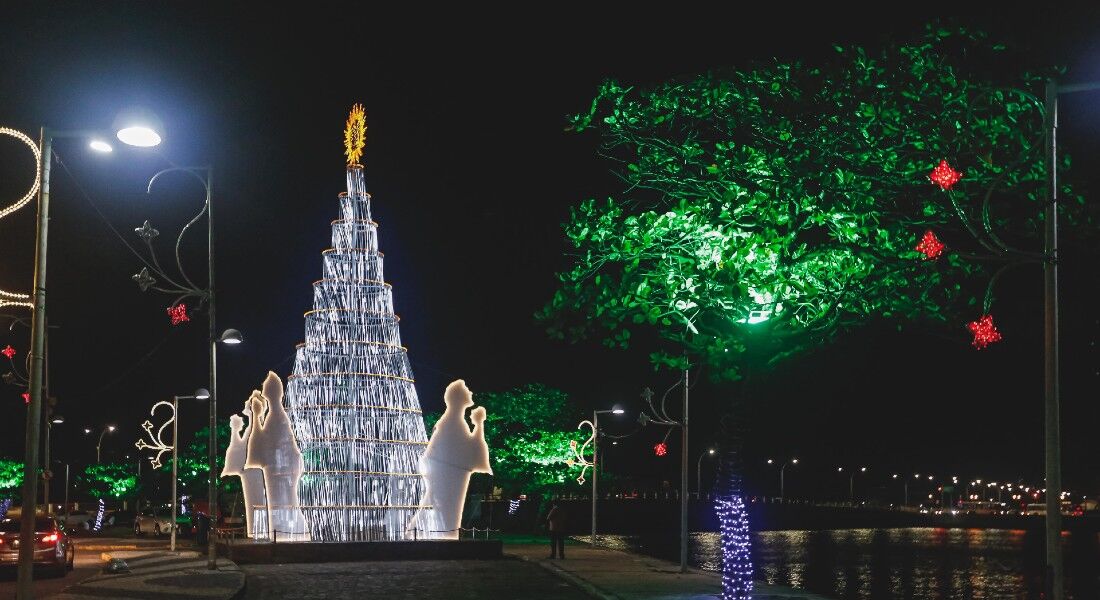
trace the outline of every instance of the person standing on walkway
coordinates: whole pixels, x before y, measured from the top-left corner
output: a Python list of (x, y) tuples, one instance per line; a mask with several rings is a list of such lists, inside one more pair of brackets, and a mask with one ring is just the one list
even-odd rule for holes
[(558, 558), (565, 559), (564, 552), (564, 544), (568, 522), (568, 516), (565, 508), (556, 502), (553, 502), (546, 518), (550, 534), (550, 542), (551, 548), (550, 559)]

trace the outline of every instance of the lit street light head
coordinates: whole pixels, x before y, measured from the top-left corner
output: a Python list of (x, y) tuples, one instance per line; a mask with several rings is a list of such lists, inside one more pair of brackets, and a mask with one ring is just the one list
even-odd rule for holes
[(218, 340), (218, 341), (226, 344), (233, 345), (243, 343), (243, 336), (239, 330), (233, 329), (226, 329)]
[(194, 392), (194, 396), (196, 399), (203, 400), (210, 398), (210, 392), (204, 388), (200, 388)]
[(116, 428), (114, 425), (109, 425), (106, 429), (110, 432), (114, 432)]
[(611, 412), (614, 414), (623, 414), (625, 411), (621, 406), (616, 404), (612, 407)]
[(93, 150), (102, 153), (109, 153), (113, 152), (113, 147), (108, 143), (99, 139), (95, 139), (89, 142), (89, 147)]
[(715, 449), (708, 449), (708, 454), (712, 455), (716, 453)]
[(114, 123), (117, 138), (125, 144), (138, 147), (151, 147), (159, 145), (162, 141), (161, 132), (163, 127), (159, 119), (150, 111), (141, 107), (131, 107), (120, 112)]
[(791, 463), (794, 464), (798, 464), (799, 460), (800, 459), (794, 458), (796, 459), (792, 459)]
[(767, 462), (767, 464), (773, 464), (774, 462), (774, 460), (772, 459), (768, 459)]
[(60, 415), (55, 415), (51, 420), (52, 425), (53, 424), (63, 424), (64, 422), (64, 417)]

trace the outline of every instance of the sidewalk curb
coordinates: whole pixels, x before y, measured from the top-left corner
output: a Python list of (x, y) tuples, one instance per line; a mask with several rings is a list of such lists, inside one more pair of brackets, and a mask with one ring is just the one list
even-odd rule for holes
[(531, 559), (522, 555), (505, 553), (506, 555), (515, 557), (527, 562), (536, 564), (558, 577), (580, 588), (591, 596), (603, 600), (623, 600), (615, 595), (605, 592), (591, 583), (564, 570), (550, 563), (543, 561)]

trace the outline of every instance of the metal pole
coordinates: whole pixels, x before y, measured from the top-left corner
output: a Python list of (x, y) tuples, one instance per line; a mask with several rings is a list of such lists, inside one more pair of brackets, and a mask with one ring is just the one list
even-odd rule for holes
[(687, 572), (688, 513), (688, 481), (689, 461), (688, 454), (689, 432), (688, 426), (689, 418), (689, 369), (685, 366), (683, 377), (683, 404), (681, 474), (680, 547), (680, 573)]
[(1045, 433), (1046, 513), (1046, 569), (1049, 597), (1053, 600), (1064, 599), (1060, 501), (1062, 488), (1061, 473), (1060, 440), (1058, 305), (1058, 275), (1057, 208), (1058, 198), (1056, 133), (1058, 124), (1058, 85), (1050, 80), (1046, 87), (1046, 123), (1049, 184), (1049, 201), (1045, 209), (1044, 262), (1044, 351)]
[(208, 569), (216, 570), (216, 539), (215, 532), (217, 509), (217, 471), (216, 467), (217, 441), (216, 427), (217, 415), (216, 400), (217, 392), (216, 353), (217, 340), (215, 330), (216, 322), (215, 303), (214, 230), (212, 202), (212, 168), (207, 168), (206, 191), (207, 195), (206, 199), (208, 223), (208, 262), (209, 324), (210, 358), (209, 439), (208, 458), (209, 464), (208, 483), (209, 515), (211, 521), (208, 536)]
[(597, 496), (598, 488), (597, 484), (598, 474), (598, 465), (596, 464), (598, 459), (598, 444), (599, 440), (598, 431), (598, 411), (594, 411), (593, 416), (593, 427), (594, 431), (593, 444), (593, 462), (592, 493), (591, 522), (592, 520), (591, 543), (593, 549), (596, 545), (597, 517)]
[(104, 436), (108, 429), (105, 428), (101, 430), (101, 433), (98, 439), (97, 446), (97, 461), (96, 459), (97, 464), (101, 462), (101, 443)]
[(784, 486), (784, 470), (787, 463), (785, 462), (781, 465), (780, 474), (780, 496), (781, 500), (785, 499)]
[(42, 177), (37, 218), (37, 241), (35, 258), (34, 293), (34, 308), (32, 316), (32, 344), (30, 356), (30, 374), (29, 399), (26, 423), (24, 479), (23, 484), (20, 541), (16, 596), (18, 600), (32, 600), (34, 596), (33, 589), (33, 565), (35, 542), (35, 505), (37, 497), (39, 435), (42, 411), (46, 305), (47, 240), (49, 216), (50, 182), (50, 170), (52, 159), (52, 138), (48, 128), (42, 126), (40, 141), (42, 149)]
[(65, 504), (66, 526), (68, 525), (69, 518), (70, 514), (69, 495), (69, 471), (70, 467), (68, 463), (65, 463), (65, 478), (64, 501)]
[(49, 498), (50, 479), (46, 475), (50, 470), (51, 466), (50, 457), (50, 436), (52, 428), (52, 423), (47, 419), (45, 426), (45, 438), (43, 467), (43, 499), (47, 516), (52, 514)]
[(701, 464), (702, 458), (708, 453), (706, 452), (702, 453), (697, 461), (697, 493), (701, 495), (702, 490), (701, 485)]
[(908, 506), (909, 502), (908, 487), (907, 478), (904, 482), (904, 506)]
[(855, 472), (854, 469), (850, 475), (850, 503), (854, 504), (854, 476)]
[(178, 424), (179, 420), (178, 409), (178, 396), (173, 396), (173, 439), (172, 462), (172, 520), (170, 538), (170, 550), (174, 552), (176, 549), (178, 502), (177, 481), (178, 483)]

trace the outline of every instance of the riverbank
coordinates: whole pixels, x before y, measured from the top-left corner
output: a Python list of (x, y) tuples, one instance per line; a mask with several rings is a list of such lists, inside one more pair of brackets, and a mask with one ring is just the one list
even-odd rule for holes
[[(539, 565), (548, 571), (586, 591), (590, 596), (604, 600), (699, 600), (715, 598), (721, 594), (721, 578), (719, 574), (693, 568), (681, 574), (678, 564), (644, 555), (588, 545), (570, 540), (565, 549), (567, 559), (548, 559), (549, 543), (535, 538), (517, 539), (511, 541), (505, 540), (504, 553)], [(759, 600), (828, 600), (824, 597), (788, 587), (768, 585), (757, 581), (752, 598)]]

